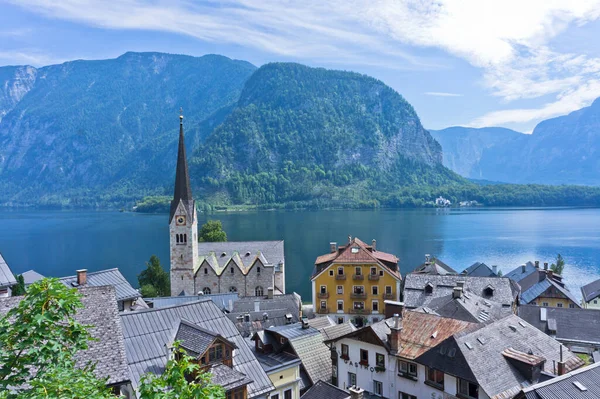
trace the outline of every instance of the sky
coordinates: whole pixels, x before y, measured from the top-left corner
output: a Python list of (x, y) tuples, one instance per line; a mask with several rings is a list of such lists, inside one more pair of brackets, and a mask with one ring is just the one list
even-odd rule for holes
[(590, 105), (600, 92), (600, 0), (439, 0), (435, 1), (375, 0), (220, 0), (194, 1), (190, 0), (150, 1), (131, 0), (111, 1), (76, 0), (0, 0), (0, 65), (31, 65), (37, 67), (79, 59), (99, 59), (114, 58), (128, 51), (155, 51), (199, 56), (211, 53), (248, 61), (258, 66), (271, 62), (297, 62), (311, 66), (354, 71), (378, 78), (403, 95), (414, 107), (426, 128), (437, 129), (458, 125), (475, 127), (500, 126), (531, 134), (537, 123)]

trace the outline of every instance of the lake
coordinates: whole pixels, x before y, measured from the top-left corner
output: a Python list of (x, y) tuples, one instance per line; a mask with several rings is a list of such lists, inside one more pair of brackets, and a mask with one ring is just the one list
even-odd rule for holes
[[(315, 258), (329, 250), (329, 242), (346, 243), (348, 235), (357, 236), (367, 243), (376, 238), (378, 249), (399, 256), (403, 276), (423, 262), (425, 254), (431, 254), (460, 271), (477, 261), (497, 266), (505, 273), (528, 260), (551, 263), (560, 252), (567, 262), (564, 274), (567, 284), (576, 296), (581, 297), (579, 286), (600, 277), (600, 209), (559, 208), (555, 209), (467, 208), (459, 209), (293, 211), (219, 213), (210, 215), (200, 214), (199, 225), (209, 219), (221, 219), (230, 240), (285, 240), (287, 291), (297, 291), (306, 300), (310, 300), (310, 278)], [(0, 212), (0, 250), (13, 272), (18, 273), (33, 269), (46, 276), (62, 276), (75, 274), (75, 269), (86, 268), (90, 271), (117, 267), (133, 285), (137, 287), (137, 276), (151, 255), (157, 254), (168, 271), (169, 252), (168, 215), (85, 211), (4, 211)]]

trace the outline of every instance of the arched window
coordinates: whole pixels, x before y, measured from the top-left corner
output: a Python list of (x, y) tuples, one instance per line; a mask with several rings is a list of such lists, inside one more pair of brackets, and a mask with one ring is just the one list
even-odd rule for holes
[(262, 296), (264, 295), (264, 291), (262, 287), (258, 286), (255, 289), (255, 296)]
[(230, 270), (231, 274), (234, 274), (234, 267), (231, 267)]
[(257, 266), (257, 273), (260, 274), (261, 270), (259, 266)]
[(235, 286), (231, 286), (229, 289), (230, 294), (231, 293), (235, 293), (237, 292), (237, 288)]
[(204, 273), (206, 276), (208, 274), (208, 270), (205, 266)]
[(183, 235), (184, 241), (184, 243), (187, 243), (187, 234), (185, 234)]
[(202, 291), (203, 293), (203, 294), (207, 295), (211, 294), (211, 289), (209, 287), (205, 287), (205, 289), (204, 287)]
[(176, 242), (178, 245), (179, 241), (179, 234), (176, 234)]

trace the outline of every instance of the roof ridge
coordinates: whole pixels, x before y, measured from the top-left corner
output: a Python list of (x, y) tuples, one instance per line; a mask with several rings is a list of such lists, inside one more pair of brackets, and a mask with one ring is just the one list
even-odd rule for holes
[(120, 316), (124, 317), (125, 316), (133, 316), (137, 314), (144, 313), (155, 312), (170, 309), (176, 307), (191, 306), (199, 303), (210, 302), (214, 302), (209, 298), (204, 299), (198, 299), (200, 300), (185, 303), (175, 304), (159, 308), (155, 308), (141, 309), (134, 312), (120, 312)]
[(555, 377), (546, 381), (523, 388), (523, 392), (529, 392), (535, 389), (541, 388), (549, 385), (556, 382), (564, 380), (578, 374), (582, 373), (600, 366), (600, 362), (596, 363), (593, 363), (590, 365), (579, 368), (569, 372), (560, 376)]

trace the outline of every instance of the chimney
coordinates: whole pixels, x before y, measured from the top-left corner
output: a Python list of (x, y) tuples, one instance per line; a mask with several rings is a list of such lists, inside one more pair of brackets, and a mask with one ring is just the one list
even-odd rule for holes
[(372, 243), (371, 247), (372, 245), (372, 250), (375, 251), (376, 251), (376, 240), (374, 239), (373, 238)]
[(268, 295), (268, 299), (273, 299), (274, 291), (273, 287), (268, 287), (267, 289)]
[(544, 270), (548, 270), (548, 262), (544, 262)]
[(348, 235), (348, 243), (350, 244), (352, 241), (352, 236), (350, 235)]
[(525, 273), (526, 271), (526, 264), (522, 264), (521, 267), (522, 273)]
[(331, 253), (335, 253), (337, 250), (337, 242), (330, 242), (330, 251)]
[(363, 399), (364, 397), (364, 390), (357, 386), (351, 386), (353, 387), (349, 387), (348, 389), (350, 393), (350, 399)]
[(86, 285), (87, 281), (87, 269), (78, 269), (80, 270), (76, 270), (77, 276), (77, 283), (79, 286)]
[(453, 288), (453, 299), (458, 299), (462, 297), (463, 289), (462, 287), (458, 286)]
[(426, 254), (425, 257), (425, 264), (429, 264), (430, 262), (431, 256), (430, 254)]
[(456, 281), (456, 287), (460, 287), (462, 290), (464, 287), (465, 281), (463, 280), (460, 280)]
[(303, 318), (302, 317), (301, 324), (302, 324), (301, 327), (303, 329), (307, 329), (309, 328), (309, 324), (307, 319)]
[(560, 360), (558, 363), (558, 376), (565, 374), (566, 370), (565, 363), (563, 360), (563, 346), (561, 343), (560, 350)]
[(537, 259), (535, 262), (535, 268), (538, 269), (539, 269), (539, 262)]
[(492, 267), (492, 271), (496, 276), (497, 274), (497, 265), (493, 265)]
[(391, 331), (389, 336), (389, 340), (390, 346), (392, 353), (397, 353), (400, 348), (400, 336), (402, 329), (402, 320), (400, 314), (394, 314), (393, 319), (393, 323), (390, 329)]

